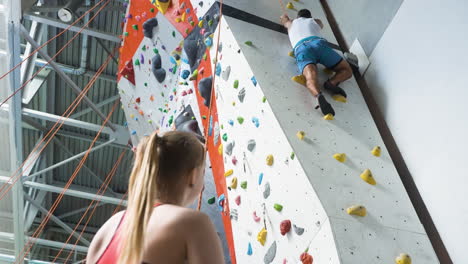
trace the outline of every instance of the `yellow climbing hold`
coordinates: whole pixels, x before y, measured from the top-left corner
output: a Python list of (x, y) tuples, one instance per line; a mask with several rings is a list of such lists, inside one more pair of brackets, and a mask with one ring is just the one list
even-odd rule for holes
[(272, 166), (274, 161), (274, 159), (273, 154), (272, 156), (271, 154), (267, 156), (266, 161), (266, 162), (268, 166)]
[(224, 175), (226, 177), (231, 176), (233, 173), (233, 169), (229, 169), (231, 170), (226, 171)]
[(354, 206), (347, 208), (347, 213), (350, 215), (354, 215), (363, 217), (367, 215), (366, 209), (365, 207), (360, 205), (355, 205), (357, 206)]
[(332, 156), (338, 161), (342, 163), (344, 163), (346, 160), (346, 154), (344, 153), (337, 153)]
[(236, 189), (237, 187), (238, 182), (237, 177), (234, 177), (231, 182), (230, 188), (231, 187), (232, 189)]
[(200, 20), (198, 24), (198, 27), (202, 28), (203, 26), (204, 20)]
[(258, 233), (257, 238), (257, 239), (263, 247), (265, 245), (267, 234), (267, 232), (265, 228), (261, 228), (263, 229)]
[(381, 154), (381, 150), (380, 146), (377, 146), (373, 148), (371, 152), (374, 156), (379, 157)]
[(178, 23), (180, 23), (182, 21), (181, 18), (177, 18), (174, 20)]
[(360, 178), (369, 184), (374, 185), (376, 185), (376, 182), (373, 176), (371, 171), (368, 169), (366, 169), (360, 176)]
[(186, 13), (184, 12), (181, 17), (181, 20), (184, 21), (185, 21), (186, 17)]
[(155, 5), (162, 14), (165, 14), (167, 10), (170, 5), (171, 1), (170, 0), (168, 1), (164, 1), (156, 0), (155, 3)]
[(294, 51), (289, 51), (288, 54), (289, 56), (295, 58)]
[(305, 132), (304, 131), (301, 131), (297, 132), (296, 136), (301, 140), (303, 140), (305, 136)]
[(400, 255), (396, 257), (395, 262), (397, 264), (411, 264), (411, 258), (408, 254), (402, 253)]
[(295, 75), (297, 76), (293, 76), (291, 79), (291, 80), (296, 82), (302, 85), (306, 85), (306, 78), (302, 75)]
[(294, 5), (290, 2), (288, 2), (286, 6), (286, 8), (290, 9), (294, 9)]
[(333, 95), (332, 97), (334, 100), (339, 102), (346, 103), (347, 101), (346, 97), (345, 97), (341, 95)]
[(221, 145), (218, 147), (218, 151), (219, 155), (222, 155), (223, 151), (223, 144), (219, 144)]
[(325, 115), (323, 118), (326, 120), (333, 120), (334, 118), (334, 116), (333, 115), (329, 113), (330, 114)]

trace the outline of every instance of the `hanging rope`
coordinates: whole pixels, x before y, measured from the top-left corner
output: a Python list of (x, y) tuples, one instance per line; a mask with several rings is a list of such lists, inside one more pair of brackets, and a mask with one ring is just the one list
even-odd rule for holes
[(118, 159), (106, 177), (104, 181), (97, 192), (94, 198), (88, 206), (86, 210), (82, 215), (72, 232), (64, 243), (64, 244), (55, 257), (51, 263), (55, 263), (65, 248), (65, 244), (68, 244), (73, 235), (82, 222), (86, 216), (89, 210), (94, 206), (94, 207), (89, 216), (87, 221), (73, 246), (70, 250), (70, 253), (64, 263), (68, 263), (66, 262), (81, 238), (90, 220), (94, 214), (97, 208), (97, 205), (100, 201), (105, 193), (107, 189), (109, 184), (114, 176), (127, 150), (125, 150), (119, 155)]
[[(66, 110), (64, 114), (58, 119), (49, 131), (39, 142), (34, 148), (28, 156), (23, 162), (16, 170), (10, 178), (0, 188), (0, 200), (2, 200), (8, 192), (13, 186), (20, 178), (22, 169), (27, 170), (34, 164), (32, 163), (27, 166), (24, 165), (31, 159), (33, 160), (39, 157), (42, 152), (47, 146), (58, 131), (64, 124), (64, 120), (68, 118), (73, 112), (79, 104), (83, 99), (85, 95), (96, 81), (98, 77), (104, 70), (110, 62), (110, 55), (107, 59), (105, 62), (99, 69), (90, 81), (85, 87), (82, 91), (72, 103)], [(47, 138), (47, 142), (43, 145), (39, 151), (37, 151), (39, 147)], [(10, 185), (11, 179), (12, 181)], [(7, 188), (5, 191), (5, 187)]]
[[(41, 49), (47, 45), (53, 40), (60, 36), (66, 32), (72, 27), (79, 22), (87, 15), (91, 12), (100, 4), (105, 0), (101, 0), (101, 1), (97, 3), (91, 8), (87, 11), (75, 21), (58, 34), (50, 39), (39, 47), (31, 52), (31, 53), (20, 62), (7, 72), (1, 76), (0, 75), (0, 80), (7, 76), (9, 74), (20, 66), (27, 60), (37, 52)], [(107, 0), (108, 3), (111, 0)], [(96, 12), (99, 13), (100, 11)], [(86, 27), (87, 25), (83, 26)]]
[(92, 21), (102, 10), (109, 2), (111, 0), (107, 0), (107, 1), (85, 25), (67, 42), (55, 55), (35, 72), (31, 77), (31, 78), (26, 81), (22, 84), (22, 86), (17, 89), (3, 101), (0, 103), (0, 107), (4, 104), (10, 99), (14, 96), (20, 91), (40, 73), (44, 68), (62, 52), (73, 40), (77, 38), (80, 34)]
[[(89, 147), (87, 151), (76, 168), (74, 172), (57, 198), (51, 207), (43, 220), (38, 228), (31, 237), (23, 249), (19, 256), (16, 256), (19, 264), (25, 256), (27, 256), (30, 251), (36, 240), (42, 232), (45, 226), (56, 209), (61, 201), (65, 193), (69, 188), (84, 164), (88, 157), (91, 150), (105, 127), (106, 124), (109, 120), (116, 108), (116, 106), (121, 102), (116, 101), (113, 107), (104, 121), (92, 142)], [(110, 59), (110, 56), (107, 58)]]
[[(216, 100), (215, 93), (215, 86), (216, 74), (214, 74), (212, 84), (210, 98), (210, 102), (208, 112), (208, 121), (205, 128), (204, 129), (205, 137), (204, 135), (205, 141), (205, 149), (208, 153), (208, 144), (209, 128), (211, 121), (212, 105), (215, 98)], [(214, 69), (216, 69), (216, 66), (218, 62), (218, 58), (220, 39), (221, 28), (222, 16), (223, 0), (220, 0), (219, 20), (218, 25), (218, 31), (215, 60)], [(197, 210), (200, 211), (202, 203), (202, 200), (204, 188), (203, 188), (199, 195), (198, 201)]]

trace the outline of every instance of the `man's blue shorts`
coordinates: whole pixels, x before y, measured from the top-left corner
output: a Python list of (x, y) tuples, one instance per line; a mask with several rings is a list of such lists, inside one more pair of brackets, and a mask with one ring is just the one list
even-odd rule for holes
[(303, 69), (309, 64), (315, 64), (319, 63), (330, 69), (332, 69), (341, 62), (342, 58), (339, 54), (329, 47), (326, 40), (322, 38), (316, 37), (312, 37), (301, 40), (294, 49), (294, 53), (296, 58), (296, 62), (299, 70), (302, 75)]

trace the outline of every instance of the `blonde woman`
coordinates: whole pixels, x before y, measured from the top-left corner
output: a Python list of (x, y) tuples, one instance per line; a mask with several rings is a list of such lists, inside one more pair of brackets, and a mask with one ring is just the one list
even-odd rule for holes
[(129, 181), (128, 209), (112, 217), (103, 225), (94, 238), (89, 248), (87, 259), (88, 264), (108, 264), (112, 263), (129, 264), (145, 263), (150, 264), (202, 263), (207, 264), (211, 263), (218, 264), (224, 262), (221, 244), (211, 220), (205, 214), (185, 207), (194, 202), (204, 185), (205, 157), (205, 149), (193, 133), (173, 131), (167, 133), (160, 137), (155, 133), (140, 142), (137, 150), (135, 163)]

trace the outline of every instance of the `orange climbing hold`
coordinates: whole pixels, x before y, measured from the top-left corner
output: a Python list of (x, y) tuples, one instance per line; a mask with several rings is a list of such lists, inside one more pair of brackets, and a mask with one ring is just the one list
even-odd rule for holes
[(300, 261), (301, 259), (302, 264), (312, 264), (313, 262), (313, 257), (309, 254), (307, 252), (303, 252), (300, 256)]

